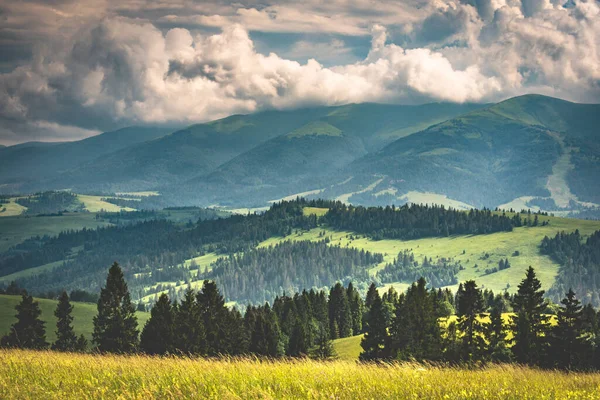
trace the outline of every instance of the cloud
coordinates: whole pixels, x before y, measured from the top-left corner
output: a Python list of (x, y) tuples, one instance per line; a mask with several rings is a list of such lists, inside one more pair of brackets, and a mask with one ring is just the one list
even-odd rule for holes
[[(21, 41), (34, 41), (31, 59), (0, 76), (0, 141), (28, 140), (46, 135), (54, 139), (75, 137), (128, 124), (191, 123), (216, 119), (235, 113), (249, 113), (265, 109), (284, 109), (318, 104), (327, 105), (360, 102), (420, 103), (428, 101), (487, 102), (533, 91), (579, 101), (600, 101), (600, 9), (595, 1), (579, 1), (571, 9), (547, 0), (473, 0), (458, 2), (440, 0), (404, 2), (384, 8), (386, 3), (356, 0), (349, 7), (347, 2), (307, 3), (303, 9), (291, 2), (258, 6), (249, 4), (233, 7), (227, 3), (208, 4), (200, 9), (196, 3), (146, 3), (141, 0), (103, 7), (91, 5), (75, 9), (67, 3), (55, 2), (53, 15), (70, 22), (63, 31), (54, 20), (42, 25), (40, 32), (19, 36)], [(258, 52), (251, 35), (255, 30), (275, 34), (305, 31), (285, 52)], [(34, 16), (11, 4), (7, 8), (11, 30), (33, 23), (36, 13), (49, 12), (44, 4), (32, 8)], [(347, 45), (356, 36), (371, 35), (371, 50), (359, 61)], [(219, 28), (215, 33), (197, 26)], [(84, 19), (86, 24), (70, 21), (74, 18)]]

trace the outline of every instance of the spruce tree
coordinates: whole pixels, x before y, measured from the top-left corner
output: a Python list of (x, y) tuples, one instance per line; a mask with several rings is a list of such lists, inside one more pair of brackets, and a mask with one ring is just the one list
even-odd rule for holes
[(352, 331), (355, 335), (362, 332), (362, 326), (363, 310), (364, 308), (362, 299), (360, 295), (351, 282), (350, 282), (346, 290), (352, 319)]
[(502, 304), (493, 307), (490, 314), (490, 321), (484, 325), (484, 334), (487, 341), (487, 350), (486, 355), (487, 359), (493, 362), (509, 362), (511, 359), (511, 353), (507, 346), (507, 334), (502, 317)]
[(307, 330), (307, 324), (303, 322), (301, 318), (296, 317), (292, 329), (291, 334), (289, 339), (288, 350), (288, 355), (293, 356), (297, 356), (306, 355), (308, 352), (310, 344), (309, 345)]
[(118, 263), (115, 262), (109, 270), (106, 285), (101, 291), (100, 297), (98, 301), (98, 313), (93, 320), (94, 325), (93, 340), (99, 352), (127, 353), (134, 352), (137, 348), (139, 340), (138, 336), (137, 319), (135, 312), (135, 307), (131, 300), (130, 294), (121, 269)]
[(581, 366), (581, 361), (585, 358), (584, 349), (589, 351), (584, 346), (584, 342), (582, 336), (583, 321), (582, 314), (582, 307), (580, 301), (576, 299), (575, 293), (570, 288), (565, 298), (561, 300), (562, 307), (559, 311), (557, 317), (557, 325), (552, 328), (552, 352), (556, 360), (557, 366), (569, 369)]
[(321, 360), (326, 360), (330, 359), (335, 358), (336, 355), (332, 340), (330, 339), (330, 335), (328, 329), (328, 324), (324, 323), (320, 323), (318, 328), (314, 347), (310, 351), (310, 357)]
[(56, 310), (55, 310), (54, 314), (57, 318), (57, 329), (56, 333), (57, 339), (52, 346), (52, 350), (65, 351), (69, 351), (84, 350), (78, 348), (78, 339), (74, 332), (72, 324), (73, 318), (72, 314), (73, 306), (70, 302), (67, 294), (64, 290), (59, 298)]
[(366, 361), (369, 360), (381, 360), (386, 358), (386, 344), (388, 340), (388, 336), (384, 306), (381, 298), (378, 293), (377, 293), (373, 301), (369, 314), (369, 321), (363, 338), (361, 341), (361, 346), (363, 351), (360, 355), (360, 360)]
[(151, 315), (144, 327), (141, 334), (140, 347), (145, 353), (155, 355), (163, 355), (173, 351), (175, 342), (174, 335), (174, 316), (172, 304), (167, 294), (163, 293), (151, 309)]
[(512, 304), (514, 311), (516, 315), (512, 317), (512, 329), (514, 334), (512, 350), (516, 360), (521, 363), (534, 365), (543, 363), (546, 359), (547, 355), (547, 344), (549, 329), (549, 318), (543, 313), (546, 307), (544, 300), (544, 292), (541, 288), (541, 283), (537, 278), (533, 268), (529, 267), (525, 279), (518, 285), (518, 292), (514, 296)]
[(185, 293), (181, 303), (173, 307), (174, 309), (174, 350), (187, 355), (194, 354), (206, 354), (206, 345), (204, 325), (201, 319), (199, 309), (195, 301), (196, 294), (192, 289), (188, 288)]
[(348, 300), (346, 291), (339, 281), (330, 291), (329, 302), (329, 308), (330, 328), (333, 333), (336, 324), (339, 332), (339, 337), (342, 338), (347, 337), (352, 335), (352, 316)]
[(200, 318), (205, 329), (206, 345), (207, 354), (212, 356), (229, 353), (229, 337), (231, 333), (228, 322), (228, 313), (229, 311), (225, 305), (225, 301), (214, 282), (205, 280), (201, 291), (197, 294), (196, 299), (198, 306)]
[(441, 357), (442, 349), (442, 340), (440, 328), (433, 304), (434, 300), (426, 286), (425, 278), (421, 278), (411, 285), (404, 296), (400, 297), (396, 305), (395, 315), (391, 330), (391, 344), (390, 353), (392, 357), (402, 359), (437, 360)]
[(8, 334), (3, 337), (1, 343), (3, 347), (13, 347), (27, 349), (44, 349), (48, 347), (46, 340), (44, 323), (40, 318), (41, 312), (38, 302), (33, 300), (33, 298), (24, 291), (21, 302), (15, 308), (17, 312), (16, 316), (17, 322), (12, 325)]
[(457, 305), (458, 327), (462, 334), (462, 345), (461, 358), (465, 361), (475, 361), (483, 359), (485, 343), (482, 336), (483, 332), (483, 326), (480, 321), (481, 314), (484, 310), (484, 305), (481, 291), (473, 280), (469, 280), (459, 287), (457, 295)]

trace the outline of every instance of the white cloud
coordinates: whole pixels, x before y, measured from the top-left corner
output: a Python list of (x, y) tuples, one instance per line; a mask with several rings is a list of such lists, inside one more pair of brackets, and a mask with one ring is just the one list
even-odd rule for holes
[[(570, 10), (547, 0), (467, 0), (463, 2), (440, 0), (404, 2), (396, 5), (363, 0), (303, 4), (288, 2), (260, 7), (249, 4), (237, 7), (216, 3), (200, 9), (195, 3), (153, 3), (151, 8), (142, 0), (105, 8), (88, 6), (70, 14), (68, 5), (56, 6), (57, 19), (85, 18), (87, 26), (73, 22), (61, 30), (55, 22), (43, 24), (42, 29), (51, 39), (37, 41), (31, 62), (0, 76), (0, 118), (6, 131), (27, 133), (48, 123), (74, 137), (110, 124), (193, 122), (210, 120), (236, 113), (247, 113), (270, 108), (288, 108), (318, 104), (338, 104), (364, 101), (406, 103), (429, 101), (473, 102), (492, 101), (527, 92), (538, 92), (578, 101), (600, 102), (600, 8), (594, 1), (580, 1)], [(340, 36), (304, 37), (279, 54), (260, 54), (256, 49), (248, 31), (333, 33)], [(344, 38), (367, 34), (372, 36), (371, 49), (364, 60), (355, 61)], [(16, 18), (7, 18), (12, 27), (31, 24), (35, 17), (12, 5)], [(192, 29), (192, 25), (220, 27), (221, 33), (212, 34)], [(159, 30), (160, 23), (186, 26)], [(35, 6), (34, 12), (48, 12), (43, 6)], [(68, 127), (83, 127), (81, 132), (70, 131)], [(292, 59), (308, 59), (303, 64)], [(328, 68), (314, 59), (327, 62)]]

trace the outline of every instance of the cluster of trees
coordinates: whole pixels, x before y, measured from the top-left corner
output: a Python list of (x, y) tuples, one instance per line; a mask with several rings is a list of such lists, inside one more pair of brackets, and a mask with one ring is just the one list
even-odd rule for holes
[(466, 212), (440, 206), (418, 205), (414, 204), (397, 207), (393, 206), (379, 207), (356, 207), (337, 202), (332, 204), (332, 206), (326, 215), (322, 217), (322, 221), (334, 228), (342, 230), (351, 230), (361, 234), (365, 234), (375, 239), (399, 239), (408, 240), (426, 237), (473, 234), (485, 234), (502, 231), (511, 231), (514, 226), (522, 226), (523, 222), (519, 214), (512, 217), (502, 214), (494, 213), (486, 209)]
[(553, 286), (549, 291), (548, 296), (555, 301), (559, 301), (561, 294), (571, 288), (579, 294), (584, 304), (590, 303), (595, 307), (600, 307), (600, 231), (596, 231), (583, 242), (579, 229), (572, 233), (558, 232), (554, 238), (544, 237), (540, 247), (542, 254), (548, 255), (560, 265), (559, 273)]
[(500, 259), (497, 267), (490, 268), (486, 268), (484, 272), (486, 273), (484, 274), (490, 274), (507, 269), (511, 267), (511, 266), (509, 261), (507, 257), (506, 259)]
[[(17, 322), (11, 326), (9, 333), (4, 336), (0, 341), (1, 347), (10, 347), (36, 349), (43, 349), (47, 348), (51, 345), (46, 341), (45, 322), (40, 319), (41, 311), (39, 307), (39, 303), (33, 300), (33, 297), (24, 292), (20, 303), (16, 306), (17, 314), (16, 313)], [(67, 293), (63, 292), (59, 298), (56, 310), (54, 314), (57, 318), (56, 333), (57, 339), (51, 346), (52, 350), (65, 351), (84, 351), (88, 345), (87, 341), (83, 335), (77, 337), (74, 332), (72, 324), (73, 320), (72, 313), (73, 307), (70, 302)]]
[[(583, 307), (573, 291), (569, 290), (561, 301), (562, 306), (558, 311), (555, 324), (551, 324), (543, 291), (534, 270), (530, 267), (516, 294), (511, 299), (513, 314), (505, 321), (500, 303), (493, 305), (490, 313), (485, 313), (485, 295), (473, 280), (460, 285), (455, 299), (456, 321), (448, 320), (440, 324), (436, 310), (436, 295), (426, 287), (425, 279), (421, 279), (395, 300), (393, 317), (391, 321), (387, 319), (384, 303), (376, 292), (370, 312), (362, 345), (361, 360), (393, 360), (443, 361), (456, 363), (497, 362), (515, 362), (549, 368), (582, 369), (600, 368), (600, 350), (598, 321), (600, 317), (590, 305)], [(509, 332), (513, 333), (511, 341), (507, 340)]]
[[(184, 260), (211, 252), (231, 254), (252, 249), (260, 242), (272, 236), (286, 236), (296, 229), (310, 229), (317, 226), (316, 216), (304, 216), (300, 202), (282, 202), (273, 205), (268, 211), (262, 214), (236, 215), (224, 219), (200, 220), (191, 226), (184, 226), (165, 220), (152, 220), (126, 225), (64, 232), (55, 237), (37, 237), (29, 239), (0, 255), (0, 274), (5, 275), (53, 262), (64, 260), (64, 264), (57, 266), (54, 270), (21, 279), (18, 283), (37, 293), (69, 287), (95, 291), (101, 286), (105, 267), (116, 258), (121, 260), (129, 277), (142, 276), (139, 280), (131, 280), (137, 298), (143, 291), (143, 287), (156, 283), (159, 276), (162, 280), (173, 281), (191, 279), (191, 274), (186, 269), (178, 267)], [(72, 255), (72, 248), (84, 249)]]
[(434, 263), (433, 259), (425, 257), (421, 263), (415, 260), (414, 254), (406, 250), (399, 253), (392, 263), (388, 263), (383, 269), (377, 272), (377, 276), (380, 281), (384, 283), (404, 281), (415, 282), (421, 277), (425, 278), (428, 283), (434, 287), (439, 287), (453, 285), (458, 283), (457, 273), (464, 268), (459, 262), (444, 258), (439, 258)]
[(273, 300), (276, 295), (299, 292), (303, 288), (320, 287), (329, 287), (339, 280), (350, 279), (366, 282), (369, 278), (368, 268), (383, 261), (383, 255), (367, 251), (328, 245), (323, 241), (318, 242), (298, 241), (286, 241), (273, 246), (255, 249), (220, 259), (213, 263), (209, 272), (202, 274), (201, 278), (214, 280), (228, 299), (245, 303), (260, 303)]
[(31, 196), (17, 198), (15, 202), (27, 208), (25, 214), (33, 215), (40, 214), (52, 214), (65, 211), (74, 212), (81, 212), (85, 210), (84, 204), (80, 202), (76, 194), (64, 191), (50, 191), (46, 192), (37, 193)]
[[(422, 277), (404, 293), (399, 294), (392, 289), (381, 297), (375, 285), (371, 284), (364, 301), (352, 284), (344, 288), (339, 282), (328, 292), (305, 291), (290, 296), (277, 296), (272, 305), (248, 306), (243, 316), (236, 308), (228, 308), (215, 283), (207, 280), (199, 292), (189, 289), (181, 302), (172, 302), (167, 295), (162, 295), (152, 309), (150, 317), (139, 336), (134, 308), (121, 268), (115, 263), (110, 269), (98, 302), (98, 314), (94, 319), (93, 341), (98, 352), (130, 353), (140, 351), (150, 354), (195, 354), (208, 356), (252, 354), (271, 357), (288, 356), (311, 356), (323, 359), (333, 357), (332, 339), (363, 333), (361, 361), (394, 360), (442, 361), (451, 363), (514, 362), (547, 368), (586, 369), (600, 368), (600, 317), (590, 305), (582, 306), (571, 289), (567, 292), (558, 311), (555, 323), (551, 323), (543, 291), (534, 270), (529, 268), (514, 297), (495, 295), (489, 291), (482, 291), (473, 280), (461, 284), (455, 296), (448, 290), (430, 289)], [(28, 295), (24, 293), (22, 301), (17, 307), (17, 321), (1, 342), (3, 346), (39, 349), (48, 347), (38, 304)], [(62, 293), (57, 308), (57, 339), (51, 348), (66, 351), (82, 351), (87, 345), (85, 338), (74, 335), (71, 314), (73, 308), (66, 293)], [(513, 312), (506, 322), (503, 315), (505, 300), (510, 301)], [(447, 318), (455, 312), (457, 319)], [(484, 313), (491, 306), (491, 313)]]

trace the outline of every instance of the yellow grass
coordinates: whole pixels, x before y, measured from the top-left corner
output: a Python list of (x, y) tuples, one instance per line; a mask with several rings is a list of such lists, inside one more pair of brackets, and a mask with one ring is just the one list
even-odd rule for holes
[(77, 194), (78, 198), (84, 205), (86, 209), (90, 212), (98, 212), (102, 211), (108, 212), (131, 211), (136, 211), (132, 208), (126, 207), (121, 207), (111, 203), (106, 202), (101, 200), (102, 196), (83, 195)]
[(155, 358), (143, 356), (104, 356), (9, 350), (0, 350), (0, 398), (13, 399), (78, 399), (91, 398), (114, 399), (177, 399), (186, 398), (209, 399), (455, 399), (597, 399), (600, 386), (600, 374), (545, 371), (508, 365), (494, 366), (473, 370), (424, 366), (413, 364), (389, 365), (363, 365), (351, 362), (339, 361), (324, 363), (306, 360), (268, 362), (249, 359), (232, 359), (214, 360), (179, 358)]
[(8, 203), (0, 204), (0, 217), (4, 217), (17, 216), (23, 214), (27, 209), (27, 208), (15, 202), (16, 198), (11, 198)]

